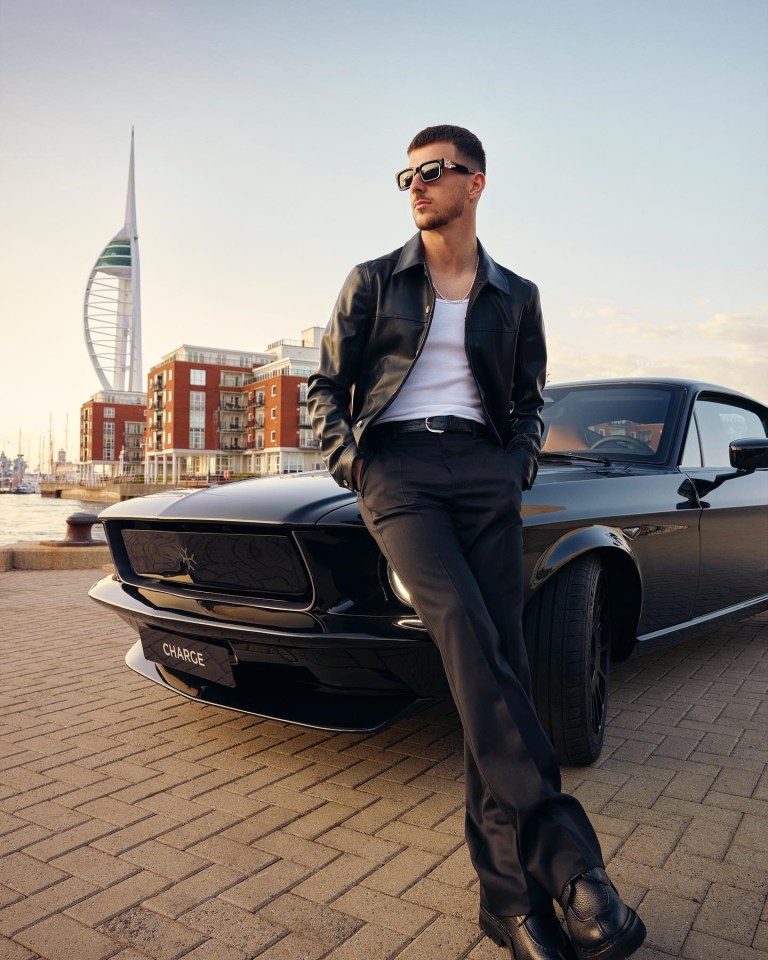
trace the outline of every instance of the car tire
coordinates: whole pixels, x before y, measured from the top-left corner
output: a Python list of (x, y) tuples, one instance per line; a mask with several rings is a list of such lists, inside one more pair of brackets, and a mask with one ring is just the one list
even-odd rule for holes
[(553, 575), (531, 598), (525, 610), (525, 633), (532, 675), (533, 698), (539, 718), (563, 765), (589, 765), (596, 760), (602, 748), (606, 722), (611, 635), (606, 573), (599, 560), (589, 555), (577, 558)]

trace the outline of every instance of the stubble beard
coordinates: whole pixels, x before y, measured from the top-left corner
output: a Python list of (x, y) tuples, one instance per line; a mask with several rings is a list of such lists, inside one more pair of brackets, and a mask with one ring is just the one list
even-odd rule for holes
[(464, 211), (464, 197), (456, 197), (452, 206), (439, 212), (428, 209), (424, 211), (413, 211), (414, 221), (419, 230), (424, 231), (429, 231), (438, 229), (447, 226), (455, 220), (461, 217)]

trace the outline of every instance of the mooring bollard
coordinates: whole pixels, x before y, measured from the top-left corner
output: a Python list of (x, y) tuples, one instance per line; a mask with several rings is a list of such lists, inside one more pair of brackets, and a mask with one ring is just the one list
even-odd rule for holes
[(104, 546), (106, 541), (99, 539), (93, 539), (91, 533), (93, 525), (100, 522), (98, 516), (91, 513), (79, 512), (73, 514), (66, 518), (67, 527), (64, 539), (60, 541), (44, 541), (45, 545), (56, 546)]

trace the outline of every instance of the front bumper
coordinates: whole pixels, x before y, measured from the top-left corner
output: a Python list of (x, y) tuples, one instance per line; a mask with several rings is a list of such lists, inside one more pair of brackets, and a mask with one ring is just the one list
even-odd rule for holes
[[(371, 732), (385, 728), (396, 720), (421, 710), (448, 693), (437, 648), (421, 630), (405, 639), (387, 634), (388, 617), (364, 618), (365, 631), (335, 633), (299, 630), (234, 623), (158, 607), (137, 589), (109, 576), (93, 585), (88, 595), (114, 612), (135, 629), (146, 643), (156, 647), (159, 639), (174, 642), (196, 640), (227, 648), (235, 686), (224, 686), (147, 659), (141, 640), (130, 649), (125, 661), (131, 669), (185, 697), (242, 712), (327, 730)], [(380, 626), (380, 632), (371, 632), (371, 626)]]

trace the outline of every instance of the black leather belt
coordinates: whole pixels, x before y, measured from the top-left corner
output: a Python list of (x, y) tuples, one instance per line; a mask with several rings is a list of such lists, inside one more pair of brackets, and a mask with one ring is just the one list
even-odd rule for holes
[(374, 424), (369, 428), (369, 432), (373, 431), (395, 436), (408, 433), (426, 432), (438, 434), (445, 433), (465, 433), (480, 437), (489, 437), (488, 427), (483, 423), (451, 415), (402, 421), (394, 421), (381, 424)]

